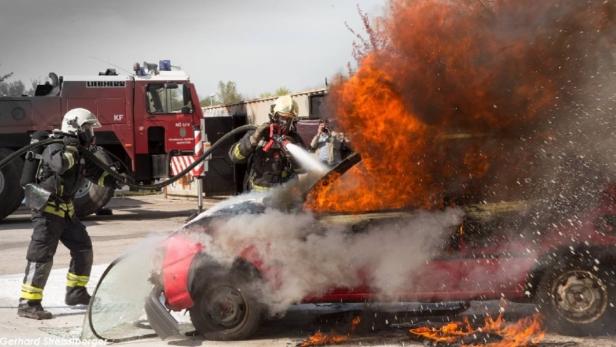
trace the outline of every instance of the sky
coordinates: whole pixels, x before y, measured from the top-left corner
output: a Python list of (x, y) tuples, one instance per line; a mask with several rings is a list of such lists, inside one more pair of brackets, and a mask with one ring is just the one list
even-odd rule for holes
[(195, 84), (200, 98), (216, 93), (218, 81), (236, 81), (239, 92), (249, 99), (284, 86), (294, 92), (324, 86), (325, 79), (346, 70), (347, 62), (353, 62), (352, 51), (353, 34), (346, 28), (345, 23), (358, 32), (363, 32), (357, 5), (372, 18), (385, 12), (386, 0), (177, 0), (173, 1), (149, 0), (0, 0), (0, 74), (14, 72), (13, 80), (22, 80), (29, 87), (31, 79), (45, 80), (48, 73), (53, 71), (59, 75), (95, 75), (109, 67), (115, 67), (119, 73), (130, 73), (135, 62), (157, 62), (161, 59), (169, 59), (188, 73)]

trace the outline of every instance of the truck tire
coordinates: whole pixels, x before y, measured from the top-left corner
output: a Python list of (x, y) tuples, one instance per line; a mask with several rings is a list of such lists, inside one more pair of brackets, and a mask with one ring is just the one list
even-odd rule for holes
[[(24, 198), (24, 192), (19, 183), (22, 169), (23, 167), (23, 161), (21, 158), (17, 158), (2, 168), (0, 172), (0, 221), (15, 211), (21, 204)], [(0, 161), (12, 153), (11, 150), (4, 148), (0, 148)]]
[[(77, 215), (80, 218), (90, 215), (106, 205), (114, 195), (114, 189), (112, 188), (99, 186), (91, 181), (84, 178), (80, 184), (80, 188), (76, 191), (74, 202)], [(106, 154), (102, 148), (98, 148), (95, 155), (105, 163), (109, 165), (112, 163), (111, 158)]]
[(207, 340), (229, 341), (234, 340), (243, 340), (252, 336), (258, 328), (261, 321), (263, 306), (255, 298), (251, 280), (242, 273), (220, 268), (211, 272), (205, 273), (199, 272), (200, 281), (193, 294), (194, 304), (189, 311), (192, 323), (199, 334)]
[(596, 336), (612, 331), (614, 319), (616, 319), (616, 309), (613, 304), (616, 300), (616, 281), (606, 270), (587, 260), (570, 260), (559, 263), (545, 272), (540, 281), (535, 299), (537, 307), (545, 318), (545, 323), (548, 329), (565, 335), (578, 336)]

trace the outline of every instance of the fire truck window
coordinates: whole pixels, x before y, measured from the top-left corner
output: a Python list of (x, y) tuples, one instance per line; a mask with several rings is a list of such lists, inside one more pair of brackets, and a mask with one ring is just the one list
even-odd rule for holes
[(151, 84), (147, 86), (146, 101), (149, 113), (154, 114), (192, 113), (193, 109), (189, 91), (184, 84), (170, 83), (164, 84)]

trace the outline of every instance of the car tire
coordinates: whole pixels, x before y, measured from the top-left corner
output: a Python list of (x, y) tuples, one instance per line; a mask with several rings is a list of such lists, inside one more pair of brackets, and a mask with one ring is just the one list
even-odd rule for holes
[(546, 327), (552, 331), (571, 336), (593, 336), (602, 335), (614, 329), (612, 324), (616, 316), (616, 281), (606, 271), (590, 261), (578, 260), (571, 260), (562, 262), (547, 270), (542, 277), (537, 288), (537, 293), (535, 300), (537, 307), (543, 316)]
[[(100, 186), (84, 178), (83, 178), (74, 200), (75, 208), (78, 217), (81, 218), (94, 213), (98, 210), (106, 205), (114, 195), (114, 188)], [(95, 153), (96, 156), (107, 165), (113, 164), (111, 158), (107, 155), (103, 149), (99, 147)]]
[[(0, 202), (0, 221), (15, 211), (21, 204), (24, 198), (24, 189), (19, 185), (23, 164), (23, 160), (21, 157), (17, 157), (1, 169), (0, 174)], [(11, 150), (4, 148), (0, 148), (0, 161), (13, 153)]]
[(263, 306), (256, 299), (253, 286), (255, 282), (250, 280), (249, 276), (239, 271), (230, 272), (221, 268), (212, 271), (212, 267), (208, 267), (208, 274), (202, 273), (193, 295), (194, 305), (189, 311), (192, 322), (197, 332), (207, 340), (227, 341), (234, 340), (243, 340), (252, 336), (258, 328), (262, 318)]

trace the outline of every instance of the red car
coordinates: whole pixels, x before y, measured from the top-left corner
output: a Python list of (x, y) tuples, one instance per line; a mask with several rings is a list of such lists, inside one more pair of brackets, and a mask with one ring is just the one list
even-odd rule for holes
[[(575, 220), (565, 219), (530, 232), (516, 229), (522, 220), (528, 218), (529, 202), (514, 202), (466, 206), (460, 223), (453, 227), (440, 253), (411, 273), (417, 285), (398, 293), (396, 300), (424, 302), (487, 300), (504, 298), (516, 302), (535, 302), (546, 319), (548, 327), (566, 334), (595, 334), (603, 331), (615, 317), (616, 277), (613, 270), (616, 257), (616, 209), (610, 194), (606, 194), (596, 207), (589, 207), (582, 217)], [(231, 269), (216, 262), (203, 244), (188, 236), (186, 231), (208, 233), (211, 222), (242, 214), (257, 215), (264, 212), (269, 203), (267, 198), (260, 200), (236, 198), (210, 210), (167, 239), (162, 248), (162, 264), (152, 277), (155, 287), (146, 303), (146, 311), (151, 327), (163, 338), (178, 333), (177, 323), (168, 311), (189, 310), (193, 325), (204, 338), (216, 340), (234, 340), (250, 338), (264, 317), (265, 307), (259, 301), (252, 284), (266, 282), (272, 289), (279, 285), (275, 268), (264, 266), (261, 254), (253, 247), (248, 246), (236, 255)], [(332, 214), (316, 216), (317, 220), (326, 225), (332, 220), (342, 220), (349, 233), (361, 232), (364, 225), (403, 218), (412, 213), (408, 211), (389, 211), (350, 215)], [(324, 295), (305, 297), (302, 302), (360, 302), (380, 300), (369, 285), (363, 284), (353, 288), (333, 288)], [(359, 161), (358, 156), (353, 156), (333, 170), (342, 173)]]

